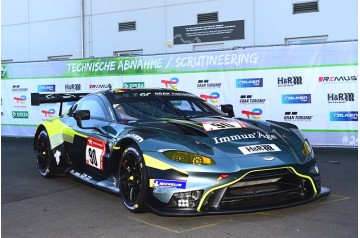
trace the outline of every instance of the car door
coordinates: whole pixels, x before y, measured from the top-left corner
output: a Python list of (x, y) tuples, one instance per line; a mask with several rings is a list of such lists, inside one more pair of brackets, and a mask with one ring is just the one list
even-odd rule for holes
[(74, 105), (71, 111), (82, 110), (90, 110), (90, 119), (81, 121), (82, 126), (79, 126), (74, 118), (69, 114), (69, 124), (74, 131), (74, 136), (73, 143), (69, 146), (68, 151), (71, 160), (75, 169), (97, 176), (106, 177), (108, 169), (107, 163), (109, 150), (108, 148), (108, 144), (111, 139), (108, 132), (109, 125), (113, 120), (101, 98), (97, 95), (91, 95), (84, 98)]

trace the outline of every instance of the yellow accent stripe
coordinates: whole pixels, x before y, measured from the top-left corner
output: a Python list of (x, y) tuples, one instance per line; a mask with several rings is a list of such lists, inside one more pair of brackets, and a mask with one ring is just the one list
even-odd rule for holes
[(113, 146), (114, 151), (115, 150), (118, 150), (122, 147), (114, 146)]
[(153, 187), (154, 181), (156, 179), (149, 179), (149, 187)]
[(143, 153), (144, 160), (147, 167), (150, 167), (161, 170), (167, 170), (172, 169), (184, 174), (188, 174), (186, 171), (179, 169), (166, 163), (148, 155), (144, 154)]
[[(206, 192), (201, 199), (197, 208), (197, 212), (201, 212), (201, 207), (205, 199), (208, 195), (209, 194), (215, 190), (221, 189), (222, 188), (227, 187), (234, 184), (238, 182), (250, 173), (263, 171), (274, 170), (274, 169), (275, 168), (271, 168), (267, 169), (253, 170), (246, 173), (244, 175), (237, 179), (233, 181), (226, 184), (221, 185), (213, 188)], [(297, 176), (310, 180), (311, 183), (314, 191), (314, 197), (318, 193), (315, 185), (311, 177), (306, 175), (303, 175), (299, 173), (292, 167), (280, 167), (275, 169), (291, 169)]]

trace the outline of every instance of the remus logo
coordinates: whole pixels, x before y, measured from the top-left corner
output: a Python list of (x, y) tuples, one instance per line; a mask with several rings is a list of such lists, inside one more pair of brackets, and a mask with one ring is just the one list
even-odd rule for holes
[(282, 96), (282, 104), (298, 104), (307, 103), (311, 103), (311, 94), (285, 94), (283, 95)]
[(338, 111), (334, 112), (330, 112), (330, 121), (358, 121), (358, 112), (356, 111)]
[(89, 88), (93, 90), (96, 89), (94, 90), (99, 89), (110, 89), (112, 86), (112, 84), (108, 83), (110, 84), (91, 84), (90, 83)]
[(237, 79), (236, 82), (236, 87), (239, 88), (257, 87), (263, 87), (263, 78), (247, 78), (243, 79)]
[(55, 92), (55, 85), (38, 85), (37, 90), (38, 88), (38, 92)]
[(357, 82), (357, 77), (359, 76), (321, 76), (318, 78), (318, 82), (321, 83), (346, 83)]

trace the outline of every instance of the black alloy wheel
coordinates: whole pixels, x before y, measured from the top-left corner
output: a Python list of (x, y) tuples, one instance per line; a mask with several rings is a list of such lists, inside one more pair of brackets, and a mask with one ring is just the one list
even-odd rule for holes
[(46, 130), (42, 130), (39, 134), (37, 140), (36, 148), (37, 150), (37, 158), (38, 170), (43, 177), (50, 177), (51, 175), (50, 163), (53, 156), (51, 149), (49, 138), (47, 133)]
[(121, 157), (119, 165), (119, 188), (122, 196), (122, 200), (124, 204), (130, 211), (135, 212), (142, 212), (145, 210), (147, 194), (148, 186), (148, 182), (147, 171), (145, 165), (144, 160), (139, 148), (135, 145), (131, 145), (125, 149)]

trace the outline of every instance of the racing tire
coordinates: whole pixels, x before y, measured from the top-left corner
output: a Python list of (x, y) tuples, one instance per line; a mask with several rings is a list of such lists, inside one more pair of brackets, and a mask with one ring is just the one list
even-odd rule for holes
[(122, 199), (122, 201), (126, 208), (132, 212), (138, 213), (145, 212), (148, 189), (148, 178), (147, 171), (143, 157), (141, 152), (137, 145), (129, 145), (123, 152), (120, 159), (118, 172), (119, 178), (119, 187)]
[(48, 178), (52, 176), (52, 172), (50, 167), (51, 161), (54, 157), (51, 149), (49, 137), (46, 130), (42, 130), (39, 134), (37, 138), (36, 146), (37, 154), (37, 160), (38, 170), (39, 172), (43, 177)]

